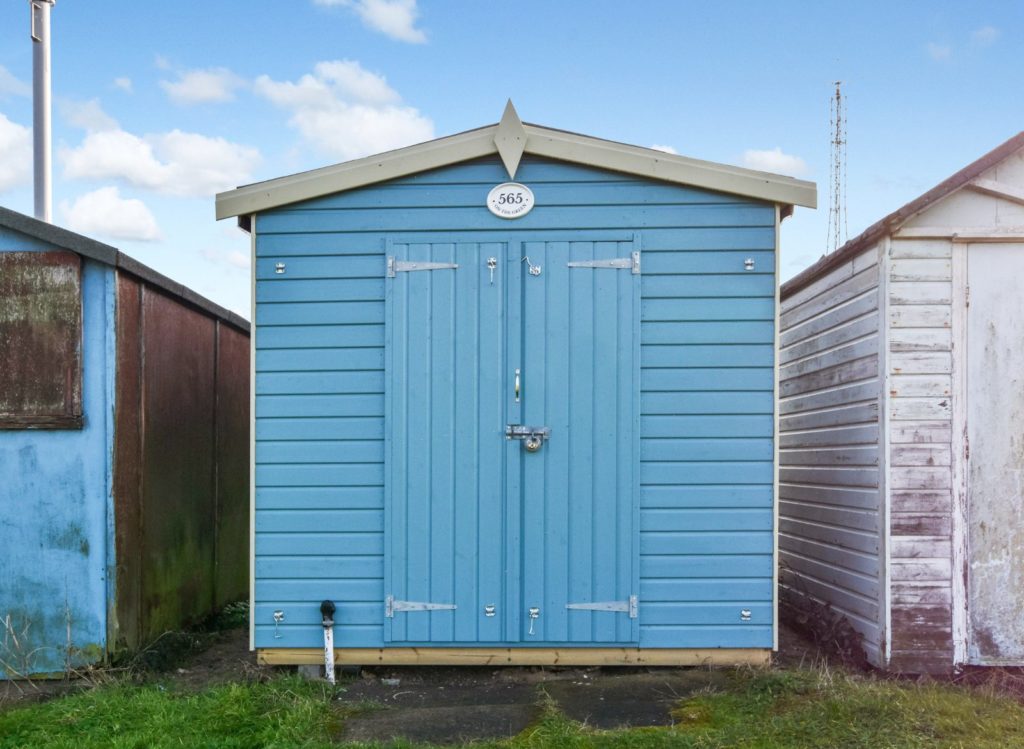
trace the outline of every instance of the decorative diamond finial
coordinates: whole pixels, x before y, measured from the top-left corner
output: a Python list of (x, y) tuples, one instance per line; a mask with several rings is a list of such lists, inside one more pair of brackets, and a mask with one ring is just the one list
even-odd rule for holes
[(520, 160), (526, 146), (528, 135), (510, 99), (509, 98), (495, 135), (494, 142), (501, 158), (508, 172), (510, 179), (514, 179)]

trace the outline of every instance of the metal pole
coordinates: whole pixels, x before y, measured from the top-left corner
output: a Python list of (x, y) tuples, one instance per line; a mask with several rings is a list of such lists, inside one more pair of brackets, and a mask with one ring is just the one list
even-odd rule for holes
[(34, 151), (34, 202), (36, 218), (48, 222), (52, 221), (52, 191), (51, 176), (52, 162), (51, 127), (51, 71), (50, 38), (50, 12), (55, 0), (30, 0), (31, 36), (33, 43), (33, 129)]

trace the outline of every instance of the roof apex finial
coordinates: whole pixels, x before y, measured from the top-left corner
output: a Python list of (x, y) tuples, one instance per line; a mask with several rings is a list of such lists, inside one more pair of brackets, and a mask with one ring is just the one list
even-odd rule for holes
[(511, 180), (515, 176), (521, 157), (526, 147), (528, 136), (511, 100), (509, 98), (495, 133), (494, 142)]

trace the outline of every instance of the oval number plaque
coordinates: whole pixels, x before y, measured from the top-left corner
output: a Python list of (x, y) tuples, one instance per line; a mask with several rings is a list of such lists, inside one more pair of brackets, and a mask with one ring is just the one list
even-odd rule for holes
[(494, 215), (507, 219), (513, 219), (521, 217), (530, 212), (534, 205), (534, 195), (528, 187), (519, 183), (510, 182), (497, 185), (489, 193), (487, 199), (487, 206)]

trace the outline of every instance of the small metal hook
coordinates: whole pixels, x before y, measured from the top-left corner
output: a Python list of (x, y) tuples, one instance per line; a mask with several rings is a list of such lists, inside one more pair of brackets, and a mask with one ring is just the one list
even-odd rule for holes
[(524, 256), (521, 262), (525, 262), (528, 266), (528, 271), (530, 275), (535, 276), (539, 276), (542, 271), (541, 265), (533, 265), (528, 256)]

